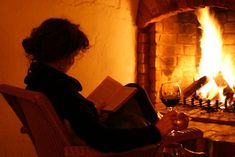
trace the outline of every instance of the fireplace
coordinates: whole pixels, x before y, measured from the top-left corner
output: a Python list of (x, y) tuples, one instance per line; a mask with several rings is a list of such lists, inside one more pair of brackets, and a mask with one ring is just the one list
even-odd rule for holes
[[(138, 58), (137, 62), (137, 82), (143, 86), (149, 94), (152, 102), (157, 105), (159, 100), (158, 95), (160, 85), (163, 81), (172, 80), (178, 81), (182, 89), (185, 89), (195, 81), (195, 76), (197, 72), (202, 54), (200, 46), (200, 40), (203, 33), (199, 27), (200, 25), (194, 11), (199, 8), (210, 7), (215, 14), (223, 30), (223, 37), (224, 41), (223, 46), (224, 51), (231, 53), (234, 57), (235, 53), (235, 39), (234, 41), (235, 33), (235, 5), (232, 1), (226, 0), (221, 1), (211, 0), (198, 1), (188, 0), (169, 1), (153, 0), (144, 1), (140, 1), (137, 20), (138, 28), (138, 45), (137, 54)], [(209, 60), (213, 60), (213, 56), (207, 59)], [(190, 103), (191, 104), (195, 103), (193, 99)], [(211, 105), (207, 101), (207, 105)]]
[[(223, 30), (223, 36), (224, 42), (223, 47), (224, 51), (228, 52), (233, 56), (231, 57), (233, 63), (234, 63), (235, 53), (235, 5), (234, 0), (148, 0), (139, 0), (139, 7), (137, 17), (138, 34), (137, 39), (137, 81), (141, 86), (145, 88), (158, 111), (162, 107), (159, 98), (159, 91), (161, 82), (170, 79), (174, 79), (179, 82), (182, 89), (189, 89), (190, 96), (182, 100), (183, 106), (177, 109), (177, 111), (182, 111), (189, 115), (191, 120), (189, 127), (196, 127), (203, 130), (205, 142), (209, 143), (206, 147), (209, 156), (216, 157), (224, 156), (231, 157), (235, 155), (235, 135), (235, 120), (234, 115), (235, 103), (233, 102), (232, 112), (223, 110), (218, 110), (219, 112), (210, 111), (211, 101), (201, 101), (201, 99), (197, 99), (193, 96), (190, 88), (194, 89), (201, 85), (204, 85), (208, 80), (200, 76), (198, 81), (194, 81), (202, 56), (202, 50), (200, 46), (200, 40), (202, 36), (202, 32), (199, 26), (200, 24), (194, 12), (199, 8), (210, 7), (214, 12)], [(219, 108), (219, 104), (216, 100), (214, 104), (215, 109)], [(216, 62), (212, 56), (207, 59)], [(189, 107), (184, 107), (185, 105), (189, 105)], [(202, 108), (206, 106), (206, 110)], [(224, 104), (226, 107), (226, 100)], [(233, 69), (235, 68), (233, 64)]]

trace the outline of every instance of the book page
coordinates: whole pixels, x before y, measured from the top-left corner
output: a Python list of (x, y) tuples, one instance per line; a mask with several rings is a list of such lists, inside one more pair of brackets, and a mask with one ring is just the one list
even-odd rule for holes
[(126, 87), (122, 85), (122, 84), (108, 76), (100, 83), (90, 95), (88, 95), (87, 99), (91, 100), (95, 105), (97, 109), (100, 109), (108, 111), (114, 111), (116, 110), (130, 98), (137, 90), (136, 88), (130, 87)]
[(124, 86), (118, 90), (111, 98), (112, 99), (107, 100), (107, 102), (104, 102), (108, 104), (103, 104), (106, 106), (102, 109), (104, 110), (109, 111), (115, 111), (121, 107), (129, 98), (131, 98), (137, 90), (136, 88), (130, 87), (126, 87)]
[(88, 95), (87, 99), (91, 100), (95, 104), (97, 108), (101, 108), (108, 103), (106, 101), (116, 93), (119, 89), (123, 87), (120, 83), (108, 76), (95, 88), (95, 90)]

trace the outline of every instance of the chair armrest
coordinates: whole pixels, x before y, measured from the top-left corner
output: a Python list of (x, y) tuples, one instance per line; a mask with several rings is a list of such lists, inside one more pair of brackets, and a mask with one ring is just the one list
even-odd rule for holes
[[(188, 128), (188, 129), (178, 132), (173, 136), (169, 136), (165, 137), (161, 143), (154, 144), (145, 146), (143, 147), (137, 148), (127, 151), (118, 153), (114, 152), (105, 153), (97, 150), (86, 145), (76, 146), (66, 146), (64, 149), (64, 156), (67, 157), (131, 157), (140, 157), (138, 156), (147, 157), (161, 157), (162, 155), (162, 150), (159, 148), (171, 143), (176, 143), (182, 141), (196, 139), (204, 137), (202, 131), (196, 128)], [(193, 155), (192, 157), (195, 156), (199, 156), (204, 157), (202, 152), (195, 152), (188, 150), (186, 150), (187, 153)]]
[(94, 149), (88, 146), (66, 146), (64, 149), (64, 157), (100, 157), (105, 155), (105, 154)]
[(150, 145), (138, 148), (133, 149), (128, 151), (122, 152), (109, 152), (107, 153), (98, 151), (88, 146), (68, 146), (64, 148), (64, 156), (67, 157), (131, 157), (140, 157), (138, 156), (147, 157), (156, 157), (160, 156), (159, 150), (160, 144), (152, 144), (154, 145)]
[(163, 143), (165, 144), (172, 143), (176, 143), (189, 140), (199, 139), (203, 138), (203, 133), (200, 129), (194, 128), (188, 128), (186, 129), (181, 131), (177, 131), (172, 134), (174, 135), (170, 135), (163, 138)]
[(164, 155), (162, 156), (174, 156), (174, 155), (182, 157), (208, 157), (208, 155), (204, 152), (200, 152), (192, 151), (183, 147), (182, 144), (177, 143), (173, 143), (173, 144), (164, 145), (160, 150), (162, 151)]
[(188, 149), (184, 148), (185, 152), (186, 155), (187, 153), (187, 156), (192, 157), (208, 157), (208, 155), (204, 152), (198, 152), (192, 151)]

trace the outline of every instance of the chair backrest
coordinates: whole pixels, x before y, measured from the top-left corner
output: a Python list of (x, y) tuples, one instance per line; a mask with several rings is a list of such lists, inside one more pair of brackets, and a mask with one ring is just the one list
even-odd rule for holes
[(35, 147), (39, 157), (64, 157), (64, 147), (71, 145), (71, 141), (61, 121), (58, 117), (53, 107), (48, 99), (42, 93), (31, 91), (16, 87), (4, 84), (0, 84), (0, 91), (20, 120), (25, 128), (26, 128), (31, 139)]

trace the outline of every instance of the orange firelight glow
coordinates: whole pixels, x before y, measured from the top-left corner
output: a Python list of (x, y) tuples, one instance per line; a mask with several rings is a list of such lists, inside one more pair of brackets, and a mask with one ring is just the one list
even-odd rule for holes
[[(229, 86), (233, 91), (233, 86), (235, 82), (235, 77), (233, 69), (233, 66), (229, 52), (223, 52), (223, 44), (222, 31), (220, 26), (213, 13), (211, 13), (209, 8), (205, 7), (198, 10), (196, 13), (198, 20), (201, 26), (200, 27), (202, 31), (202, 36), (200, 41), (201, 43), (201, 58), (198, 71), (198, 78), (205, 76), (209, 77), (209, 82), (200, 89), (199, 93), (202, 98), (206, 98), (212, 100), (216, 98), (220, 100), (221, 102), (224, 101), (225, 97), (223, 94), (223, 91), (226, 86)], [(223, 79), (217, 79), (219, 75), (219, 77)]]

